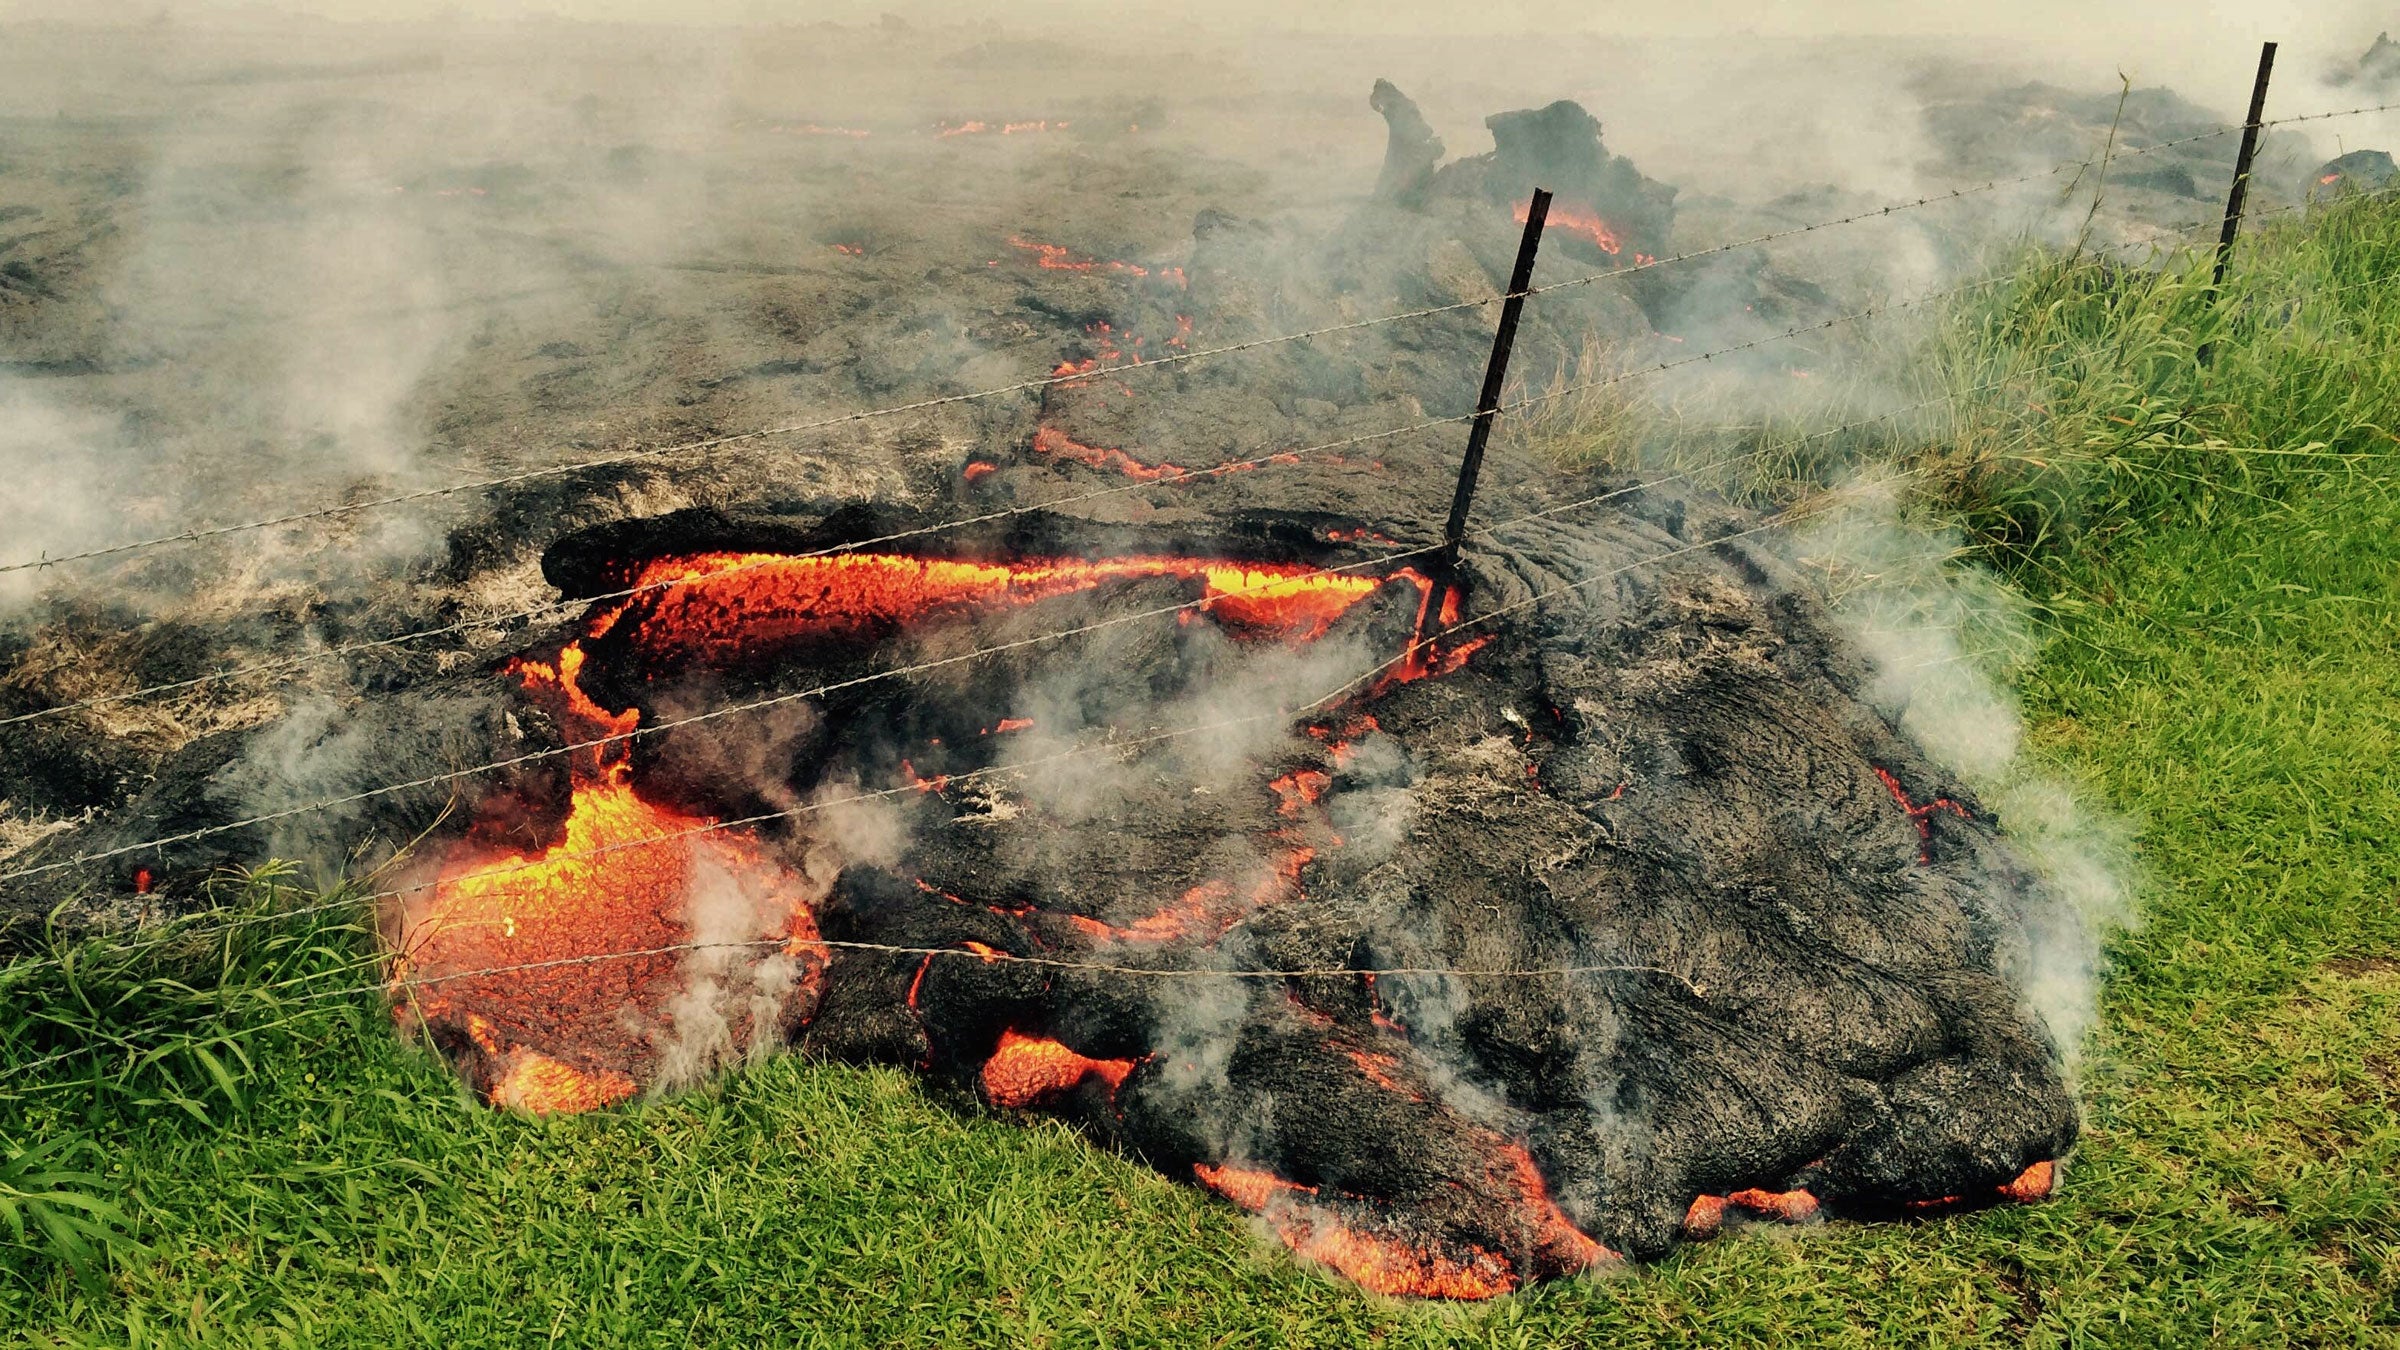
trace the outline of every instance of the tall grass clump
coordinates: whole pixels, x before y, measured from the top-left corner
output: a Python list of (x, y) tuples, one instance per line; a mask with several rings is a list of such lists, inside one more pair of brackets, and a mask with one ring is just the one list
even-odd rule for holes
[[(2244, 236), (2224, 286), (2211, 286), (2213, 252), (2189, 247), (2130, 262), (2125, 252), (2026, 246), (2000, 258), (1985, 281), (1902, 329), (1878, 319), (1830, 332), (1811, 354), (1822, 374), (1804, 386), (1759, 363), (1659, 398), (1633, 380), (1553, 403), (1516, 433), (1553, 462), (1655, 477), (1669, 474), (1764, 509), (1788, 506), (1868, 470), (1897, 475), (1917, 516), (1960, 531), (2004, 571), (2061, 552), (2098, 547), (2137, 520), (2204, 517), (2231, 498), (2278, 500), (2297, 483), (2325, 474), (2371, 472), (2400, 448), (2392, 431), (2400, 384), (2400, 200), (2352, 193)], [(1595, 347), (1557, 381), (1562, 388), (1639, 364)]]
[(87, 1282), (137, 1238), (120, 1197), (113, 1157), (123, 1141), (153, 1127), (212, 1129), (247, 1109), (253, 1091), (284, 1063), (367, 1030), (375, 1000), (358, 990), (375, 982), (376, 948), (361, 906), (339, 893), (319, 894), (291, 885), (286, 869), (271, 867), (213, 884), (208, 909), (132, 932), (65, 936), (53, 931), (0, 969), (0, 1279), (35, 1283), (66, 1273)]

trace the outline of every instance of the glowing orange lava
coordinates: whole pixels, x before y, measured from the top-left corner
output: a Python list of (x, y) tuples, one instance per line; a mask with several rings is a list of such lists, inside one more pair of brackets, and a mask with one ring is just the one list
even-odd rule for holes
[(1116, 274), (1139, 278), (1155, 278), (1182, 287), (1188, 285), (1184, 270), (1178, 266), (1148, 266), (1120, 260), (1101, 259), (1079, 255), (1064, 246), (1036, 241), (1012, 234), (1007, 241), (1013, 247), (1031, 256), (1036, 266), (1044, 270)]
[[(656, 1047), (632, 1022), (668, 1027), (670, 1003), (687, 988), (687, 957), (747, 980), (769, 961), (797, 974), (796, 980), (777, 974), (762, 982), (811, 1003), (822, 959), (812, 919), (795, 885), (749, 838), (731, 831), (694, 832), (710, 822), (644, 801), (619, 765), (576, 787), (564, 830), (556, 842), (533, 853), (497, 853), (476, 844), (461, 845), (444, 863), (433, 888), (410, 903), (396, 925), (394, 986), (403, 1024), (462, 1028), (482, 1056), (477, 1075), (492, 1103), (540, 1112), (589, 1109), (631, 1096)], [(705, 953), (686, 950), (694, 941), (690, 898), (699, 883), (735, 896), (751, 922)]]
[[(812, 1005), (824, 957), (801, 886), (749, 835), (644, 799), (634, 787), (623, 741), (575, 752), (569, 812), (555, 840), (533, 851), (501, 849), (471, 837), (443, 859), (432, 887), (408, 900), (393, 924), (394, 984), (402, 1025), (461, 1030), (479, 1056), (468, 1068), (493, 1104), (539, 1112), (588, 1110), (629, 1097), (677, 1031), (678, 999), (689, 1003), (697, 990), (753, 989), (760, 994), (719, 1025), (744, 1040), (773, 1030), (751, 1024), (767, 1004), (802, 1012)], [(587, 654), (570, 642), (552, 663), (519, 658), (507, 664), (535, 698), (549, 702), (571, 739), (628, 735), (640, 725), (638, 710), (613, 713), (594, 702), (580, 685)]]
[(1727, 1201), (1721, 1196), (1702, 1195), (1695, 1198), (1688, 1210), (1683, 1227), (1684, 1234), (1688, 1239), (1698, 1241), (1715, 1237), (1722, 1231)]
[(1343, 1052), (1368, 1080), (1380, 1088), (1418, 1101), (1425, 1100), (1421, 1094), (1397, 1080), (1393, 1075), (1399, 1070), (1400, 1062), (1397, 1056), (1345, 1046)]
[(1508, 1178), (1516, 1191), (1521, 1209), (1534, 1228), (1536, 1253), (1549, 1268), (1561, 1271), (1577, 1271), (1620, 1258), (1618, 1254), (1582, 1233), (1558, 1207), (1528, 1150), (1522, 1144), (1495, 1142), (1492, 1150), (1507, 1169)]
[(987, 1100), (1000, 1107), (1025, 1108), (1039, 1106), (1071, 1092), (1089, 1078), (1098, 1077), (1113, 1094), (1138, 1065), (1135, 1059), (1096, 1059), (1084, 1056), (1055, 1040), (1027, 1036), (1013, 1029), (1004, 1031), (996, 1051), (981, 1069), (981, 1081)]
[(1045, 426), (1037, 429), (1032, 448), (1035, 453), (1086, 465), (1093, 468), (1119, 472), (1142, 482), (1186, 475), (1192, 471), (1171, 463), (1147, 464), (1116, 448), (1092, 446), (1075, 440), (1055, 428)]
[[(1559, 229), (1575, 235), (1593, 244), (1605, 253), (1614, 256), (1621, 252), (1621, 241), (1614, 228), (1595, 213), (1575, 206), (1553, 203), (1547, 215), (1545, 229)], [(1529, 217), (1529, 202), (1518, 202), (1514, 209), (1513, 218), (1519, 224), (1526, 223)]]
[(1214, 879), (1187, 889), (1178, 900), (1128, 926), (1118, 927), (1083, 915), (1068, 915), (1069, 922), (1080, 931), (1098, 941), (1154, 943), (1197, 937), (1217, 937), (1244, 918), (1244, 911), (1231, 905), (1235, 889), (1228, 883)]
[[(1512, 1291), (1522, 1277), (1507, 1259), (1470, 1243), (1453, 1241), (1431, 1248), (1360, 1228), (1323, 1201), (1318, 1190), (1255, 1166), (1195, 1164), (1195, 1175), (1206, 1186), (1249, 1212), (1259, 1214), (1298, 1257), (1334, 1268), (1361, 1286), (1389, 1295), (1480, 1300)], [(1618, 1259), (1617, 1254), (1582, 1233), (1558, 1210), (1527, 1149), (1496, 1137), (1488, 1138), (1501, 1188), (1515, 1192), (1519, 1215), (1531, 1233), (1536, 1273), (1569, 1273)], [(1346, 1204), (1372, 1209), (1371, 1203), (1343, 1195)]]
[(1910, 797), (1893, 774), (1879, 766), (1874, 768), (1874, 773), (1917, 829), (1921, 840), (1919, 864), (1930, 863), (1930, 844), (1932, 837), (1931, 817), (1939, 811), (1946, 809), (1962, 819), (1971, 818), (1965, 808), (1946, 796), (1938, 797), (1924, 806), (1914, 805)]
[(653, 560), (640, 571), (635, 586), (664, 586), (591, 623), (595, 634), (614, 628), (617, 613), (639, 609), (633, 644), (651, 663), (673, 666), (695, 663), (721, 668), (747, 662), (803, 638), (857, 643), (889, 635), (912, 622), (964, 616), (977, 610), (1026, 604), (1123, 580), (1159, 577), (1187, 578), (1203, 584), (1197, 610), (1240, 634), (1310, 641), (1382, 584), (1379, 577), (1328, 573), (1300, 564), (1267, 564), (1156, 556), (1090, 560), (1063, 558), (990, 563), (889, 554), (788, 555), (715, 553)]
[(536, 1115), (585, 1112), (610, 1105), (633, 1096), (638, 1086), (628, 1074), (610, 1068), (587, 1072), (534, 1051), (519, 1048), (508, 1055), (507, 1066), (488, 1091), (488, 1101), (496, 1107), (520, 1110)]
[(1462, 1243), (1458, 1252), (1428, 1251), (1386, 1235), (1367, 1233), (1343, 1222), (1328, 1208), (1309, 1202), (1318, 1192), (1260, 1169), (1230, 1163), (1219, 1166), (1195, 1164), (1195, 1174), (1205, 1186), (1264, 1219), (1300, 1259), (1331, 1267), (1363, 1287), (1388, 1295), (1473, 1300), (1489, 1298), (1512, 1291), (1518, 1282), (1508, 1263), (1490, 1252)]
[(1747, 1189), (1733, 1192), (1726, 1198), (1733, 1204), (1753, 1213), (1795, 1223), (1806, 1221), (1817, 1213), (1819, 1205), (1814, 1195), (1804, 1189), (1785, 1192), (1777, 1192), (1758, 1189)]
[(2033, 1163), (2017, 1177), (1999, 1187), (1999, 1194), (2005, 1199), (2020, 1203), (2032, 1203), (2048, 1197), (2053, 1188), (2055, 1179), (2055, 1162), (2048, 1160)]
[(1319, 802), (1332, 782), (1329, 775), (1319, 770), (1300, 770), (1277, 777), (1268, 786), (1279, 797), (1278, 812), (1288, 817), (1298, 817), (1306, 806)]

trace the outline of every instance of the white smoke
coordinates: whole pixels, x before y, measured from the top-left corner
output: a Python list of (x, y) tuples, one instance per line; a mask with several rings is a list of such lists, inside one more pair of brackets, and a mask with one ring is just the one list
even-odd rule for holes
[(2045, 1021), (2072, 1070), (2095, 1019), (2105, 941), (2136, 922), (2138, 875), (2132, 847), (2134, 826), (2040, 755), (2026, 750), (2023, 714), (1999, 674), (2029, 658), (2036, 647), (2026, 602), (1990, 573), (1967, 561), (1964, 541), (1949, 529), (1904, 519), (1898, 495), (1888, 481), (1852, 483), (1827, 497), (1835, 505), (1795, 532), (1790, 548), (1799, 563), (1822, 578), (1839, 627), (1872, 662), (1877, 675), (1868, 695), (1938, 764), (1954, 772), (1990, 806), (2014, 847), (2032, 863), (2045, 883), (2040, 901), (2023, 919), (2028, 946), (2020, 976), (2028, 1006)]
[[(110, 483), (123, 481), (113, 473), (118, 430), (115, 420), (97, 411), (67, 405), (43, 396), (27, 382), (0, 377), (0, 472), (13, 489), (0, 497), (0, 539), (7, 540), (7, 562), (27, 561), (77, 551), (118, 528), (125, 519), (124, 496), (109, 492)], [(48, 578), (44, 572), (25, 570), (0, 575), (0, 606), (12, 606), (28, 600)]]
[(681, 988), (665, 1004), (666, 1027), (651, 1033), (658, 1055), (652, 1089), (664, 1092), (699, 1082), (725, 1069), (762, 1058), (780, 1049), (782, 1017), (802, 975), (802, 955), (766, 945), (785, 932), (797, 907), (813, 907), (822, 894), (793, 895), (795, 878), (775, 867), (744, 861), (704, 836), (695, 842), (682, 908), (689, 950), (680, 961)]

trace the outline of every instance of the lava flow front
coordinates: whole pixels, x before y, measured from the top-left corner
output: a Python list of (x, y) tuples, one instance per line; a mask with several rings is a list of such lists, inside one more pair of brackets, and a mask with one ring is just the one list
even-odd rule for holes
[[(1524, 642), (1484, 622), (1464, 641), (1462, 591), (1372, 557), (1338, 569), (1293, 558), (1387, 541), (1350, 521), (1316, 518), (1256, 525), (1264, 558), (1208, 556), (1170, 545), (1102, 551), (1012, 548), (951, 557), (843, 546), (806, 530), (701, 520), (553, 554), (566, 583), (604, 597), (564, 632), (498, 666), (514, 683), (515, 773), (476, 805), (469, 828), (390, 924), (400, 1018), (445, 1051), (492, 1104), (539, 1112), (595, 1109), (789, 1045), (824, 1059), (906, 1066), (972, 1093), (993, 1109), (1060, 1116), (1246, 1208), (1298, 1255), (1390, 1295), (1484, 1299), (1758, 1217), (1798, 1223), (1851, 1202), (1936, 1208), (2030, 1198), (2044, 1190), (2055, 1131), (1884, 1184), (1855, 1179), (1885, 1156), (1843, 1152), (1821, 1116), (1762, 1117), (1747, 1129), (1780, 1142), (1704, 1172), (1611, 1173), (1593, 1101), (1656, 1107), (1683, 1079), (1629, 1089), (1595, 1065), (1621, 1008), (1648, 1008), (1642, 1032), (1698, 1048), (1719, 1114), (1811, 1084), (1809, 1065), (1753, 1069), (1773, 1038), (1712, 1041), (1696, 1031), (1721, 1003), (1667, 968), (1690, 958), (1594, 959), (1619, 939), (1567, 935), (1595, 914), (1695, 903), (1721, 893), (1639, 879), (1577, 892), (1561, 878), (1633, 855), (1574, 837), (1582, 823), (1714, 810), (1655, 767), (1712, 754), (1706, 746), (1629, 750), (1576, 724), (1595, 703), (1528, 677)], [(1929, 887), (1979, 844), (1980, 813), (1944, 795), (1921, 807), (1903, 788), (1931, 772), (1890, 745), (1852, 762), (1872, 814), (1825, 874)], [(1472, 966), (1542, 969), (1563, 961), (1594, 973), (1566, 983), (1472, 975)], [(1042, 520), (1013, 538), (1112, 537), (1084, 524)], [(1721, 979), (1745, 1007), (1773, 972)], [(844, 529), (906, 534), (907, 520), (868, 514)], [(1662, 1053), (1640, 1070), (1681, 1075), (1683, 1059)]]
[[(403, 1021), (432, 1028), (494, 1103), (541, 1111), (587, 1109), (631, 1095), (640, 1082), (683, 1076), (778, 1039), (809, 1016), (823, 955), (810, 914), (811, 888), (754, 835), (649, 799), (636, 781), (629, 746), (642, 714), (601, 707), (583, 687), (592, 642), (609, 639), (650, 673), (731, 669), (760, 662), (796, 646), (860, 648), (912, 626), (1027, 604), (1112, 583), (1170, 577), (1198, 584), (1193, 610), (1243, 638), (1310, 642), (1381, 585), (1381, 579), (1293, 565), (1163, 556), (980, 562), (884, 553), (801, 555), (721, 552), (654, 558), (636, 569), (629, 596), (595, 610), (551, 658), (517, 657), (505, 665), (569, 741), (570, 803), (563, 822), (534, 842), (516, 810), (489, 810), (394, 921)], [(1230, 885), (1214, 881), (1149, 919), (1122, 933), (1076, 915), (1091, 931), (1134, 941), (1164, 938), (1229, 909)], [(1250, 898), (1261, 904), (1306, 861), (1305, 850), (1290, 853)], [(1027, 719), (1000, 717), (1002, 729), (1029, 727)]]

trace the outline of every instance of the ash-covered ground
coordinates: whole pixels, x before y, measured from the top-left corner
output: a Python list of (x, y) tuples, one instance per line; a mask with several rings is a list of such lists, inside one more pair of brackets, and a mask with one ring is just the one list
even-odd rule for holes
[[(1379, 1288), (1485, 1294), (1709, 1230), (1722, 1209), (1891, 1211), (2037, 1194), (2077, 1127), (2037, 955), (2073, 920), (1971, 788), (1902, 731), (1888, 682), (1826, 616), (1777, 532), (1711, 501), (1497, 456), (1477, 520), (1550, 514), (1472, 543), (1457, 632), (1410, 647), (1463, 426), (1392, 431), (1471, 407), (1502, 281), (1531, 187), (1560, 193), (1537, 283), (1593, 274), (2097, 153), (2221, 130), (2222, 119), (2165, 91), (2063, 91), (1929, 49), (1880, 50), (1825, 118), (1879, 130), (1858, 154), (1675, 106), (1669, 62), (1778, 69), (1767, 53), (1573, 40), (1510, 68), (1387, 44), (1147, 38), (889, 22), (707, 33), (583, 26), (13, 28), (0, 143), (0, 439), (11, 564), (355, 501), (359, 510), (0, 575), (0, 880), (19, 943), (54, 909), (71, 929), (188, 910), (226, 868), (297, 856), (324, 878), (375, 867), (415, 991), (402, 1013), (499, 1103), (585, 1107), (725, 1068), (762, 1045), (916, 1065), (999, 1106), (1049, 1108), (1262, 1214), (1292, 1246)], [(1628, 365), (1756, 340), (1954, 279), (2006, 239), (2085, 228), (2069, 177), (1535, 297), (1517, 353), (1520, 393), (1603, 352)], [(821, 632), (837, 588), (718, 604), (709, 568), (894, 536), (888, 566), (1018, 570)], [(2104, 196), (2094, 238), (2137, 241), (2211, 214), (2233, 152), (2223, 135), (2136, 160)], [(1365, 583), (1304, 625), (1248, 613), (1240, 590), (1329, 566)], [(1829, 356), (1788, 340), (1711, 369), (1712, 390), (1774, 395)], [(1161, 358), (1418, 308), (1442, 313), (1148, 370)], [(1046, 387), (839, 422), (834, 418), (1048, 377)], [(2267, 201), (2316, 161), (2271, 142)], [(811, 688), (931, 660), (926, 671), (820, 696)], [(643, 844), (640, 829), (705, 828), (708, 843)]]

